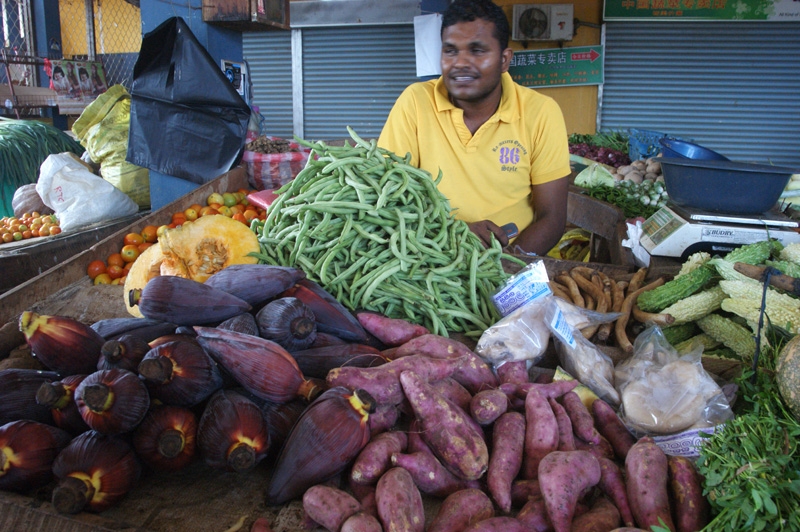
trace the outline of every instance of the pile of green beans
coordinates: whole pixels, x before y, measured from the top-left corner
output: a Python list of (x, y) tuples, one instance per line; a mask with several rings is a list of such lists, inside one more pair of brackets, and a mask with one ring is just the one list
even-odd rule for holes
[(430, 174), (409, 164), (408, 160), (377, 146), (374, 139), (367, 142), (348, 126), (348, 131), (355, 144), (335, 147), (319, 142), (298, 141), (312, 150), (307, 165), (293, 180), (281, 187), (263, 222), (254, 219), (251, 227), (259, 237), (261, 251), (258, 257), (262, 263), (298, 267), (351, 310), (364, 309), (425, 325), (431, 332), (446, 336), (457, 331), (476, 337), (500, 318), (490, 296), (508, 276), (503, 269), (501, 259), (517, 260), (505, 254), (497, 240), (488, 248), (471, 232), (467, 224), (452, 217), (449, 201), (436, 189), (442, 173), (434, 180)]

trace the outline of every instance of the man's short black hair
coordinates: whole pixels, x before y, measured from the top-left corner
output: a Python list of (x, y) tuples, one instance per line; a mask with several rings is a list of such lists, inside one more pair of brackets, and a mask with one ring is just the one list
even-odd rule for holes
[(469, 22), (479, 19), (494, 23), (495, 28), (494, 32), (494, 36), (499, 42), (501, 49), (507, 48), (509, 39), (510, 31), (508, 20), (501, 7), (490, 0), (454, 0), (447, 8), (443, 14), (442, 23), (442, 32), (448, 27), (457, 23), (464, 22)]

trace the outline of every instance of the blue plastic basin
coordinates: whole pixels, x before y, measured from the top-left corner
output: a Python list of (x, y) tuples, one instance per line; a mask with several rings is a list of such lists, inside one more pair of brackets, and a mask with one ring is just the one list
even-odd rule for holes
[(658, 157), (653, 160), (660, 162), (666, 188), (670, 201), (678, 205), (715, 212), (735, 214), (755, 214), (767, 212), (774, 207), (792, 174), (799, 171), (783, 167), (730, 161), (686, 159)]
[(726, 161), (730, 159), (714, 151), (697, 144), (677, 139), (663, 138), (658, 141), (662, 148), (662, 156), (669, 158), (680, 158), (680, 157), (697, 160), (719, 160)]

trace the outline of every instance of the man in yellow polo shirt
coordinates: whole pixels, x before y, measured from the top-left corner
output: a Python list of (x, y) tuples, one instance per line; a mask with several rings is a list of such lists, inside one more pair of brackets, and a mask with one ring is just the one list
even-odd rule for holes
[(565, 229), (569, 166), (568, 138), (562, 113), (556, 101), (533, 90), (516, 84), (507, 72), (514, 51), (508, 47), (509, 23), (501, 8), (489, 0), (456, 0), (444, 12), (442, 22), (441, 78), (412, 84), (399, 97), (389, 115), (378, 141), (379, 145), (400, 155), (411, 154), (411, 163), (437, 176), (441, 168), (443, 176), (438, 188), (449, 200), (456, 217), (469, 223), (472, 230), (488, 244), (493, 234), (505, 247), (509, 240), (501, 226), (514, 222), (520, 233), (513, 242), (512, 250), (544, 255), (558, 242)]

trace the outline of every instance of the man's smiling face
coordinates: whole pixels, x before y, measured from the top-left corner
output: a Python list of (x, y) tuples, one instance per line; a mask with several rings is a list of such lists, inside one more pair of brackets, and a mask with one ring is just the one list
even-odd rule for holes
[(454, 102), (479, 103), (500, 90), (500, 76), (508, 69), (509, 55), (502, 50), (498, 41), (494, 36), (494, 24), (483, 19), (477, 19), (473, 21), (456, 23), (444, 29), (442, 36), (442, 49), (441, 62), (443, 81)]

